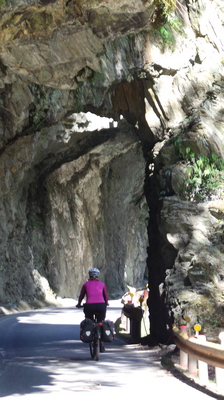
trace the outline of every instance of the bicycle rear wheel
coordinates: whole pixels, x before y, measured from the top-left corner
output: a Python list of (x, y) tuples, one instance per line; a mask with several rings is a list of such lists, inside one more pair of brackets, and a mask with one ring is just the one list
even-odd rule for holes
[(98, 337), (95, 343), (95, 360), (98, 361), (99, 359), (100, 345), (100, 340)]
[(92, 359), (96, 358), (95, 357), (95, 348), (94, 341), (93, 341), (89, 343), (90, 353)]
[(90, 352), (91, 358), (96, 360), (97, 362), (99, 359), (100, 343), (100, 341), (96, 336), (93, 341), (89, 343)]

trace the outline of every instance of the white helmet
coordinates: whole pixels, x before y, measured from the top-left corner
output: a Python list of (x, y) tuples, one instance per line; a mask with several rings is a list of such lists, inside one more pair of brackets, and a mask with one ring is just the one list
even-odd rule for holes
[(92, 278), (99, 277), (100, 273), (100, 272), (97, 268), (93, 268), (89, 270), (89, 277)]

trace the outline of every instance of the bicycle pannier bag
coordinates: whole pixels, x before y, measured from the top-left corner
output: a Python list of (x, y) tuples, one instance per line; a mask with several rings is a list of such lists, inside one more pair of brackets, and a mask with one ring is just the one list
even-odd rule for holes
[(112, 321), (106, 320), (104, 322), (103, 320), (102, 331), (102, 340), (105, 342), (112, 342), (114, 338), (114, 323)]
[(94, 322), (90, 319), (87, 318), (83, 320), (80, 325), (80, 337), (81, 341), (85, 342), (86, 343), (91, 342), (93, 339), (93, 334)]

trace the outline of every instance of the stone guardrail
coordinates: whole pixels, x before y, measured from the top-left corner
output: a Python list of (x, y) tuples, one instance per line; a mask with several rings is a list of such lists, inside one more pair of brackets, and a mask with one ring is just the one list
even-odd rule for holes
[(188, 329), (186, 326), (180, 327), (183, 329), (179, 330), (175, 325), (172, 330), (174, 342), (180, 350), (180, 367), (189, 371), (190, 376), (194, 377), (198, 376), (201, 383), (207, 386), (209, 381), (208, 372), (208, 365), (215, 367), (215, 378), (217, 390), (224, 393), (224, 332), (221, 332), (219, 336), (221, 343), (217, 344), (209, 342), (206, 342), (206, 337), (203, 335), (199, 335), (197, 331), (196, 334), (197, 335), (189, 337), (188, 334)]

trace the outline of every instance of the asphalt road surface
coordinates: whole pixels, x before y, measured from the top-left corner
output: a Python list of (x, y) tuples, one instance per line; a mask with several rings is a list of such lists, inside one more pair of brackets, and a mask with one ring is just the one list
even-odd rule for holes
[[(187, 385), (162, 368), (158, 351), (142, 347), (138, 345), (128, 345), (117, 338), (111, 343), (106, 344), (106, 352), (100, 355), (100, 360), (96, 362), (90, 358), (88, 344), (82, 343), (79, 339), (79, 325), (83, 318), (83, 311), (70, 305), (63, 308), (56, 308), (32, 311), (7, 316), (0, 319), (0, 398), (14, 399), (22, 396), (24, 400), (47, 399), (61, 400), (76, 399), (91, 399), (122, 398), (147, 398), (159, 400), (168, 399), (192, 399), (203, 400), (215, 398), (212, 394), (208, 395)], [(107, 318), (114, 321), (121, 316), (121, 301), (111, 301), (108, 309)]]

